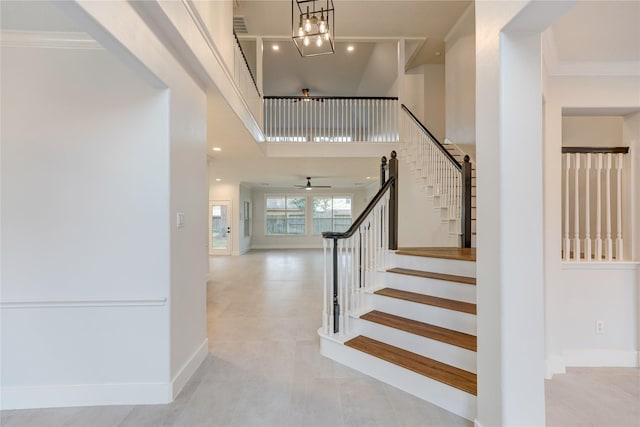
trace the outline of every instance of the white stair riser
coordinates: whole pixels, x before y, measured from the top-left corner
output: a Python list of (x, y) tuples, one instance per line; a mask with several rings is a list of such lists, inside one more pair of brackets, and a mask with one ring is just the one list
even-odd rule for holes
[(364, 335), (368, 337), (444, 363), (471, 372), (476, 373), (476, 353), (472, 351), (442, 342), (417, 335), (369, 321), (357, 318), (352, 320), (352, 325), (357, 334)]
[(465, 261), (415, 256), (393, 254), (390, 260), (390, 265), (397, 267), (439, 273), (450, 274), (471, 277), (476, 277), (476, 271), (475, 261)]
[(471, 314), (441, 308), (379, 295), (373, 295), (372, 305), (376, 310), (422, 322), (474, 335), (476, 335), (476, 316)]
[(471, 303), (476, 303), (476, 287), (472, 285), (448, 281), (387, 272), (386, 277), (387, 287), (444, 298)]
[(445, 409), (469, 420), (473, 420), (476, 415), (476, 397), (460, 390), (372, 356), (341, 344), (321, 336), (321, 343), (320, 347), (322, 355), (402, 390)]

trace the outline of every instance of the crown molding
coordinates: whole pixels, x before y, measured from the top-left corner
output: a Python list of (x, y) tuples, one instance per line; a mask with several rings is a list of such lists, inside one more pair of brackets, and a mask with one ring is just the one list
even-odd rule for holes
[(559, 57), (553, 29), (549, 28), (543, 33), (541, 38), (544, 61), (548, 74), (552, 76), (586, 76), (590, 77), (599, 76), (612, 76), (616, 77), (629, 76), (640, 76), (640, 61), (621, 61), (603, 62), (591, 61), (577, 62), (561, 61)]
[(83, 32), (61, 32), (39, 31), (3, 30), (0, 33), (0, 46), (4, 47), (25, 48), (73, 49), (92, 50), (103, 50), (102, 46), (88, 34)]

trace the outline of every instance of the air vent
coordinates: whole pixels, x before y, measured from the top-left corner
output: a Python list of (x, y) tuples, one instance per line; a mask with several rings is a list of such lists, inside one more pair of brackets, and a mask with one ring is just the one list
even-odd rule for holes
[(234, 16), (233, 19), (233, 27), (234, 31), (238, 34), (247, 34), (248, 32), (245, 19), (244, 16)]

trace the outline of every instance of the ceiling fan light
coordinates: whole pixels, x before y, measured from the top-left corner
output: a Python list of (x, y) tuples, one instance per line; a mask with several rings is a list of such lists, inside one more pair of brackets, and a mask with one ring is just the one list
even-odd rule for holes
[(312, 189), (312, 187), (308, 186), (304, 188), (306, 189), (304, 190), (311, 191)]

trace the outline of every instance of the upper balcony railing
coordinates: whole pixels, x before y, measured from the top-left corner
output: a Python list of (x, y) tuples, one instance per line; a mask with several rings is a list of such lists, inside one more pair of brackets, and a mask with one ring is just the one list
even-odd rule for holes
[(398, 126), (398, 99), (386, 97), (315, 97), (304, 96), (286, 97), (264, 96), (264, 115), (263, 125), (267, 142), (285, 142), (289, 143), (310, 142), (394, 142), (399, 141)]
[(250, 68), (246, 57), (234, 30), (233, 34), (235, 39), (234, 52), (233, 77), (240, 90), (242, 96), (245, 100), (256, 120), (258, 120), (261, 116), (261, 97), (256, 80)]

